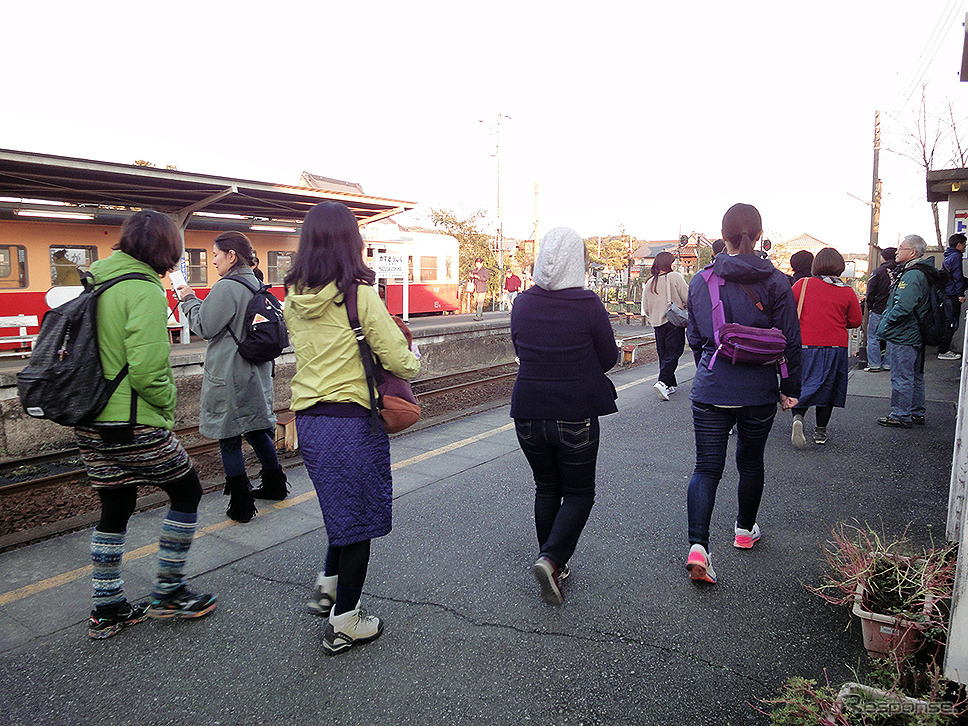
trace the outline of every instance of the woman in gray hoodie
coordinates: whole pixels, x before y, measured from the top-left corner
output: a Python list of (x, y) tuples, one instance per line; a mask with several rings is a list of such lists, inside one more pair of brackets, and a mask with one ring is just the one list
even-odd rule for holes
[(604, 373), (617, 363), (618, 351), (606, 309), (596, 293), (584, 289), (586, 261), (585, 241), (573, 230), (559, 226), (544, 236), (534, 268), (534, 286), (518, 296), (511, 313), (511, 337), (521, 364), (512, 394), (511, 412), (519, 443), (532, 469), (535, 483), (535, 522), (539, 556), (532, 569), (547, 603), (559, 605), (564, 601), (560, 582), (570, 573), (567, 566), (593, 506), (595, 494), (595, 474), (599, 441), (599, 416), (617, 412), (615, 388)]

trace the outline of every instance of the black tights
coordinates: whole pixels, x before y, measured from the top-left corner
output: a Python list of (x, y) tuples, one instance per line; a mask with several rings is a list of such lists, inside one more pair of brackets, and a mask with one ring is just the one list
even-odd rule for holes
[(334, 606), (334, 614), (339, 615), (355, 609), (361, 597), (368, 567), (371, 540), (367, 540), (343, 546), (336, 546), (330, 545), (327, 552), (324, 574), (328, 576), (338, 575), (336, 602)]
[[(121, 533), (126, 531), (128, 521), (133, 513), (137, 502), (137, 486), (129, 486), (117, 489), (97, 489), (101, 504), (101, 514), (97, 529), (106, 533)], [(202, 494), (201, 485), (194, 467), (186, 476), (169, 483), (157, 485), (167, 493), (170, 499), (170, 510), (186, 513), (196, 513)]]
[[(825, 428), (829, 422), (832, 414), (833, 406), (829, 405), (827, 406), (819, 406), (815, 407), (816, 411), (816, 426), (820, 428)], [(808, 409), (806, 408), (793, 408), (793, 414), (805, 417)]]

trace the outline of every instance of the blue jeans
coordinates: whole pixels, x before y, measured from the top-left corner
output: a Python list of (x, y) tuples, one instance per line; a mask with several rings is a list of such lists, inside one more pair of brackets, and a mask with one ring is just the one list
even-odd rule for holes
[(877, 338), (876, 330), (883, 314), (868, 312), (869, 320), (867, 330), (867, 358), (869, 367), (881, 367), (884, 365), (890, 365), (890, 353), (891, 343), (886, 343), (886, 351), (883, 361), (881, 353), (881, 339)]
[(724, 472), (729, 433), (735, 423), (737, 429), (736, 463), (739, 474), (737, 525), (750, 531), (755, 523), (765, 481), (764, 450), (777, 410), (776, 404), (735, 408), (725, 408), (693, 401), (692, 406), (696, 447), (696, 466), (688, 486), (687, 499), (689, 544), (700, 544), (708, 550), (709, 528), (717, 488)]
[[(245, 438), (254, 450), (264, 470), (269, 471), (274, 471), (281, 468), (278, 461), (272, 429), (264, 429), (244, 433)], [(219, 440), (220, 452), (225, 473), (227, 477), (238, 476), (245, 474), (245, 466), (240, 435), (233, 437)]]
[(891, 417), (910, 423), (912, 415), (925, 416), (924, 365), (924, 347), (896, 344), (891, 344)]
[(683, 353), (685, 344), (685, 328), (676, 327), (669, 321), (654, 328), (656, 348), (659, 361), (659, 369), (658, 380), (668, 386), (677, 386), (677, 379), (675, 373), (679, 360)]
[(539, 419), (515, 419), (515, 427), (519, 444), (532, 469), (535, 483), (535, 526), (540, 555), (546, 556), (561, 569), (573, 554), (594, 503), (595, 493), (595, 473), (600, 432), (598, 418), (594, 417), (580, 421), (562, 421)]

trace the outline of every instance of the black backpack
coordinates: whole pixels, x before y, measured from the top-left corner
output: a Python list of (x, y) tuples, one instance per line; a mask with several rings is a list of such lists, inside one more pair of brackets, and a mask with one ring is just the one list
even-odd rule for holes
[(247, 279), (231, 276), (222, 279), (235, 281), (243, 285), (253, 292), (253, 296), (247, 305), (243, 328), (246, 336), (241, 340), (235, 336), (230, 324), (228, 331), (238, 347), (239, 353), (243, 358), (253, 363), (262, 363), (274, 360), (289, 346), (289, 338), (280, 301), (268, 291), (268, 287), (263, 284), (252, 285)]
[(152, 282), (148, 276), (137, 273), (124, 274), (95, 286), (89, 272), (82, 279), (85, 289), (77, 298), (49, 311), (44, 315), (38, 336), (27, 365), (17, 376), (18, 394), (25, 411), (30, 416), (47, 419), (66, 426), (76, 426), (91, 422), (99, 415), (128, 371), (127, 363), (112, 381), (104, 378), (99, 351), (96, 314), (98, 297), (108, 288), (122, 281), (135, 279)]
[(923, 343), (930, 346), (937, 346), (949, 339), (956, 324), (953, 307), (951, 301), (946, 294), (946, 287), (949, 281), (950, 277), (932, 266), (922, 263), (913, 265), (905, 270), (914, 269), (921, 271), (926, 277), (928, 282), (928, 310), (924, 316), (919, 315), (916, 307), (914, 312), (918, 323)]

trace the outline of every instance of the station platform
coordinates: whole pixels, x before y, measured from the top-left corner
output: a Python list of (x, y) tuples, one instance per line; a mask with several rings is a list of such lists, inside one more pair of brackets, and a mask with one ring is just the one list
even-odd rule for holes
[[(686, 486), (695, 461), (688, 388), (694, 371), (687, 351), (679, 371), (680, 388), (668, 403), (654, 396), (655, 365), (616, 370), (619, 413), (602, 418), (596, 504), (572, 562), (562, 608), (545, 605), (529, 570), (536, 556), (531, 472), (517, 445), (507, 405), (395, 438), (391, 443), (395, 504), (393, 533), (374, 542), (363, 605), (387, 623), (381, 639), (335, 657), (324, 656), (321, 640), (325, 622), (304, 608), (325, 553), (326, 536), (315, 495), (303, 467), (290, 470), (293, 492), (283, 503), (261, 502), (259, 515), (247, 525), (229, 522), (221, 494), (205, 495), (200, 510), (200, 529), (187, 563), (191, 589), (220, 595), (215, 613), (196, 621), (147, 621), (102, 642), (88, 639), (85, 625), (90, 605), (89, 529), (0, 555), (0, 722), (7, 724), (478, 724), (766, 724), (751, 704), (773, 695), (786, 678), (797, 675), (838, 684), (866, 667), (861, 635), (847, 610), (826, 605), (803, 586), (820, 582), (822, 546), (836, 522), (857, 518), (899, 535), (907, 524), (914, 539), (943, 539), (961, 361), (927, 360), (927, 426), (906, 430), (886, 429), (874, 422), (889, 411), (890, 375), (851, 370), (846, 408), (834, 411), (827, 446), (798, 451), (790, 444), (790, 415), (779, 413), (766, 451), (767, 481), (759, 518), (764, 538), (750, 551), (731, 547), (737, 473), (730, 459), (713, 519), (711, 548), (720, 583), (710, 587), (690, 582), (686, 573)], [(132, 518), (124, 573), (128, 598), (135, 601), (149, 594), (162, 509)]]

